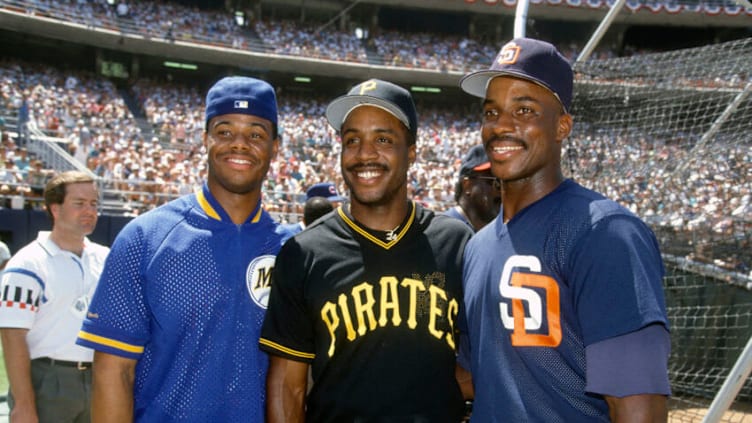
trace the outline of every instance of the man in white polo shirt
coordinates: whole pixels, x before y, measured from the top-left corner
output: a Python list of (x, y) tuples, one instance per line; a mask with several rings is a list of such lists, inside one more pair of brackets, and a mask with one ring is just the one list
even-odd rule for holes
[(3, 274), (0, 286), (0, 333), (10, 387), (8, 398), (11, 421), (68, 422), (82, 423), (90, 420), (91, 366), (93, 351), (75, 344), (76, 339), (109, 250), (103, 246), (89, 241), (86, 236), (93, 232), (97, 222), (98, 204), (98, 190), (92, 177), (82, 172), (73, 171), (62, 173), (52, 178), (45, 187), (44, 198), (48, 214), (52, 221), (52, 232), (40, 231), (36, 240), (22, 248), (8, 262)]

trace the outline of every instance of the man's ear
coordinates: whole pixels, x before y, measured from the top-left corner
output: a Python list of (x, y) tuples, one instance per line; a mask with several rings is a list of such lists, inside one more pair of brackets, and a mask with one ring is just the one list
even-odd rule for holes
[(557, 127), (556, 140), (560, 143), (570, 135), (572, 129), (573, 121), (572, 116), (567, 113), (563, 113), (558, 117)]

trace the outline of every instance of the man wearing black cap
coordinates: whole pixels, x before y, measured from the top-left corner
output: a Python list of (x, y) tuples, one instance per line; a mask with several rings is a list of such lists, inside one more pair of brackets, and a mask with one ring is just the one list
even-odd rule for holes
[(484, 99), (481, 135), (494, 175), (502, 181), (502, 204), (499, 216), (475, 235), (465, 250), (463, 281), (470, 346), (460, 352), (460, 363), (471, 366), (474, 385), (473, 422), (656, 422), (667, 420), (666, 398), (670, 391), (666, 369), (670, 345), (662, 285), (663, 267), (657, 242), (651, 230), (628, 210), (562, 176), (560, 159), (562, 144), (572, 129), (571, 105), (573, 81), (572, 67), (550, 43), (520, 37), (504, 45), (490, 69), (470, 74), (461, 79), (462, 90)]
[(501, 200), (500, 181), (491, 174), (489, 161), (482, 145), (474, 145), (463, 158), (460, 166), (459, 175), (455, 188), (455, 200), (458, 204), (443, 213), (449, 216), (461, 220), (475, 231), (479, 230), (495, 218), (498, 214)]
[[(355, 86), (348, 94), (332, 101), (325, 112), (329, 123), (341, 133), (341, 172), (350, 192), (350, 203), (319, 219), (316, 223), (286, 243), (278, 256), (272, 280), (269, 308), (263, 325), (260, 347), (270, 353), (267, 418), (270, 423), (304, 421), (459, 422), (463, 415), (463, 397), (455, 376), (456, 325), (461, 297), (461, 263), (463, 248), (473, 231), (455, 219), (433, 213), (407, 198), (407, 171), (416, 158), (417, 116), (409, 91), (388, 82), (372, 79)], [(312, 371), (313, 386), (306, 396), (309, 365)]]
[(260, 188), (279, 147), (276, 96), (273, 88), (267, 82), (245, 77), (227, 77), (217, 82), (207, 93), (204, 144), (207, 150), (208, 179), (201, 189), (142, 215), (130, 222), (117, 237), (77, 341), (81, 345), (95, 349), (92, 412), (94, 421), (144, 422), (264, 422), (265, 377), (269, 358), (257, 348), (259, 332), (267, 304), (271, 271), (283, 238), (278, 232), (278, 225), (262, 207)]

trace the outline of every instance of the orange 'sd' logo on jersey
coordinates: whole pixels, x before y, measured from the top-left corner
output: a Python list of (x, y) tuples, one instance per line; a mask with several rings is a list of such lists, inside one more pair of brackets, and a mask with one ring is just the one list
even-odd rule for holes
[(271, 275), (274, 265), (276, 257), (272, 255), (264, 255), (256, 258), (249, 264), (246, 273), (246, 285), (251, 298), (255, 303), (264, 309), (268, 307), (268, 300), (271, 287)]
[(560, 321), (560, 298), (559, 287), (556, 281), (549, 276), (541, 273), (541, 265), (539, 259), (534, 256), (513, 255), (505, 263), (499, 283), (499, 291), (501, 296), (509, 301), (504, 301), (499, 304), (501, 321), (505, 328), (512, 330), (511, 339), (512, 345), (518, 347), (556, 347), (560, 344), (562, 337), (562, 331)]
[(509, 43), (503, 47), (498, 57), (497, 62), (502, 65), (507, 64), (514, 64), (517, 60), (519, 56), (520, 47), (513, 43)]

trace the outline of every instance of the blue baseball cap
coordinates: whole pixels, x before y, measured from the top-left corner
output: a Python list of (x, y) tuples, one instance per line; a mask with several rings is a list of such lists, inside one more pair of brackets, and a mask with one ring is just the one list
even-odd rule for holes
[(544, 41), (528, 38), (516, 38), (503, 46), (489, 69), (471, 73), (463, 77), (460, 82), (461, 88), (466, 92), (476, 97), (485, 98), (489, 83), (493, 78), (504, 75), (522, 78), (542, 86), (552, 93), (564, 107), (565, 111), (569, 110), (572, 101), (573, 83), (573, 73), (571, 65), (563, 55), (551, 44)]
[(233, 76), (223, 78), (214, 84), (209, 90), (206, 97), (205, 128), (213, 117), (226, 114), (245, 114), (267, 119), (276, 127), (278, 120), (276, 95), (273, 87), (267, 82), (253, 78)]
[(347, 117), (355, 108), (365, 105), (378, 107), (393, 115), (404, 124), (412, 135), (413, 139), (417, 141), (417, 115), (413, 99), (409, 91), (390, 82), (377, 79), (370, 79), (355, 86), (345, 95), (333, 100), (328, 106), (325, 113), (327, 119), (333, 128), (339, 131)]
[(308, 188), (306, 192), (306, 200), (307, 200), (313, 197), (323, 197), (327, 199), (332, 202), (345, 202), (346, 198), (339, 195), (334, 184), (327, 182), (315, 184)]

